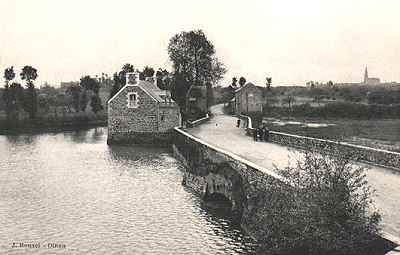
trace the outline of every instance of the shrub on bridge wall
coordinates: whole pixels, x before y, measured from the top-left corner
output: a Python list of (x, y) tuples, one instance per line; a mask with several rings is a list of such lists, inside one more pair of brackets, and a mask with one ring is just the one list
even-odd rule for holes
[(283, 185), (278, 181), (272, 181), (267, 187), (266, 191), (260, 194), (258, 199), (261, 203), (255, 213), (254, 217), (259, 222), (255, 230), (261, 244), (260, 251), (266, 254), (306, 254), (315, 255), (319, 254), (336, 255), (372, 254), (371, 243), (376, 240), (379, 229), (378, 224), (381, 216), (375, 211), (371, 197), (372, 193), (367, 183), (364, 168), (355, 166), (350, 163), (351, 157), (338, 152), (336, 157), (323, 156), (308, 151), (302, 159), (298, 161), (296, 166), (276, 170), (288, 180), (289, 185)]

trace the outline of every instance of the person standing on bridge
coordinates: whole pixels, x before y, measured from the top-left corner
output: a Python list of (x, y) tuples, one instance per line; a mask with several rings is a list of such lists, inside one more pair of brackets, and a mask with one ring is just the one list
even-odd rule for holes
[(263, 129), (263, 140), (266, 142), (268, 142), (269, 138), (269, 130), (267, 126), (264, 126)]
[(240, 118), (238, 118), (237, 121), (237, 126), (239, 129), (240, 125)]

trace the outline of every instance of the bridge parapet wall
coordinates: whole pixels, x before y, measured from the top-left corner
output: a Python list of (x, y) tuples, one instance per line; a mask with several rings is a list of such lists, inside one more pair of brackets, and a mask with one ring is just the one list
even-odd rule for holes
[[(333, 154), (335, 151), (339, 151), (343, 153), (350, 154), (354, 160), (373, 164), (378, 166), (387, 167), (398, 170), (400, 170), (400, 153), (363, 146), (342, 142), (316, 138), (296, 135), (280, 132), (270, 131), (269, 141), (286, 146), (304, 149), (311, 149), (320, 152)], [(246, 134), (252, 136), (254, 131), (250, 117), (241, 114), (240, 117), (243, 121)]]
[(372, 163), (376, 165), (384, 167), (388, 167), (400, 170), (400, 153), (384, 150), (383, 150), (336, 141), (321, 139), (314, 138), (283, 133), (279, 132), (271, 131), (270, 134), (270, 141), (281, 144), (286, 146), (290, 146), (300, 148), (310, 148), (314, 150), (329, 153), (335, 153), (335, 151), (340, 151), (341, 153), (350, 154), (354, 160), (368, 163)]

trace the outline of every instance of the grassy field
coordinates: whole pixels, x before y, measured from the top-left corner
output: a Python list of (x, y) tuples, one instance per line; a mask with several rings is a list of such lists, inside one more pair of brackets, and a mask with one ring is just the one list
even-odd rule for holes
[(294, 134), (334, 140), (344, 141), (357, 144), (382, 149), (396, 151), (400, 152), (400, 119), (359, 120), (343, 119), (330, 119), (326, 120), (312, 119), (313, 120), (295, 119), (288, 120), (280, 119), (264, 118), (262, 123), (267, 123), (271, 130), (279, 131)]

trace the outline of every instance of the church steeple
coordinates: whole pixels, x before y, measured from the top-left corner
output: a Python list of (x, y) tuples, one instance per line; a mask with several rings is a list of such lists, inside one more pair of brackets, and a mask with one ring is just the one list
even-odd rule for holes
[(368, 70), (366, 65), (364, 75), (364, 84), (367, 84), (368, 82)]

